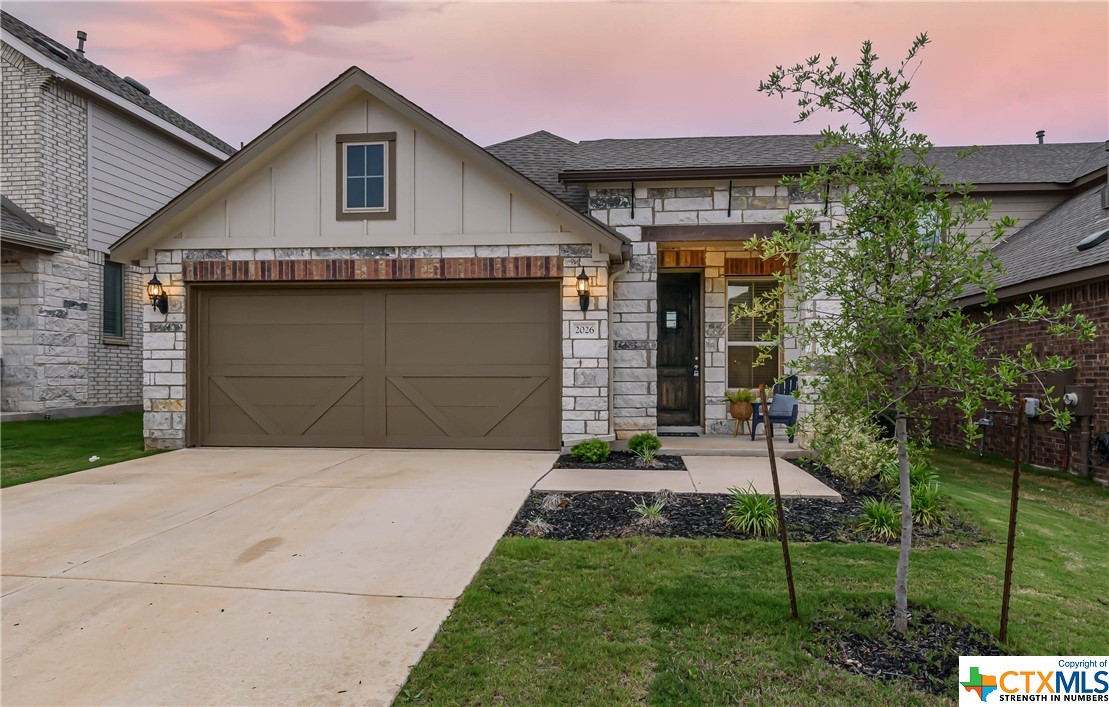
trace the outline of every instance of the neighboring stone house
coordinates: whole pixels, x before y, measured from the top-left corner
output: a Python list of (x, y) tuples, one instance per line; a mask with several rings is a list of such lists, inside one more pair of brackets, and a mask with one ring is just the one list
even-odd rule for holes
[(2, 393), (0, 407), (4, 419), (98, 413), (139, 407), (142, 399), (142, 308), (146, 304), (145, 281), (137, 268), (107, 261), (106, 252), (113, 242), (233, 153), (233, 148), (156, 100), (138, 81), (121, 78), (89, 60), (81, 49), (69, 49), (5, 12), (2, 16), (2, 157), (0, 191), (3, 195), (2, 252)]
[[(813, 207), (835, 216), (838, 204), (779, 186), (782, 175), (801, 173), (818, 162), (817, 135), (572, 142), (544, 131), (482, 149), (354, 66), (114, 245), (111, 258), (141, 267), (167, 285), (168, 313), (145, 309), (145, 434), (149, 447), (194, 445), (341, 446), (554, 449), (585, 437), (624, 439), (637, 432), (666, 429), (713, 433), (731, 431), (722, 397), (727, 389), (773, 382), (798, 354), (786, 340), (768, 363), (756, 363), (759, 323), (728, 321), (728, 308), (771, 286), (779, 264), (765, 263), (746, 249), (744, 240), (776, 229), (790, 208)], [(1094, 151), (1086, 145), (1006, 147), (1010, 157), (980, 180), (998, 190), (1028, 188), (1024, 175), (1008, 172), (1014, 160)], [(1058, 195), (1029, 204), (1017, 197), (1005, 209), (1038, 216), (1067, 195), (1057, 186)], [(805, 317), (808, 303), (787, 303), (786, 311)]]
[[(1038, 466), (1067, 469), (1109, 481), (1109, 463), (1087, 469), (1088, 448), (1092, 437), (1109, 434), (1109, 195), (1106, 184), (1107, 144), (1073, 170), (1073, 187), (1065, 191), (1064, 200), (1022, 228), (995, 249), (1006, 270), (998, 281), (997, 302), (987, 306), (983, 293), (971, 290), (960, 301), (975, 317), (1002, 320), (1016, 311), (1016, 307), (1038, 295), (1052, 309), (1068, 306), (1092, 320), (1099, 329), (1095, 341), (1082, 343), (1049, 335), (1045, 327), (1009, 322), (988, 330), (988, 341), (997, 349), (1013, 354), (1030, 342), (1040, 355), (1059, 355), (1075, 360), (1075, 367), (1065, 375), (1048, 376), (1047, 382), (1059, 397), (1072, 385), (1081, 399), (1071, 411), (1080, 415), (1066, 432), (1055, 430), (1047, 414), (1029, 422), (1029, 442), (1021, 457)], [(984, 429), (984, 451), (1012, 458), (1015, 415), (1012, 409), (991, 414), (994, 426)], [(965, 443), (953, 411), (935, 419), (931, 433), (938, 442), (959, 447)], [(1043, 389), (1027, 383), (1018, 392), (1029, 397), (1042, 398)]]

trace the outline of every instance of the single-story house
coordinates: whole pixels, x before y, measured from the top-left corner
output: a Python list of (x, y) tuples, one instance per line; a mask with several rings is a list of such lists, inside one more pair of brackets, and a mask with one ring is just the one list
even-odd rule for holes
[[(787, 340), (767, 362), (757, 361), (761, 322), (729, 321), (728, 310), (771, 286), (777, 266), (749, 252), (743, 241), (775, 230), (791, 207), (837, 208), (824, 197), (781, 187), (780, 177), (803, 172), (819, 161), (814, 135), (573, 142), (542, 131), (483, 149), (356, 67), (348, 70), (116, 243), (111, 258), (143, 267), (160, 282), (168, 302), (165, 309), (146, 308), (144, 344), (145, 435), (149, 446), (220, 445), (556, 449), (584, 437), (624, 439), (639, 431), (730, 432), (724, 392), (774, 381), (798, 354)], [(1046, 211), (1052, 206), (1015, 199), (1011, 208)], [(784, 311), (805, 317), (806, 303), (789, 303)]]

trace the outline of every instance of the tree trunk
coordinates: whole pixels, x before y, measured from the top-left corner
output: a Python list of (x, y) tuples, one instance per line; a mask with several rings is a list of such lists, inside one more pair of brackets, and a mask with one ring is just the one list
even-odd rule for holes
[(901, 530), (900, 547), (896, 575), (894, 628), (903, 635), (908, 629), (907, 581), (912, 540), (912, 530), (913, 526), (911, 502), (910, 469), (907, 444), (907, 420), (904, 412), (898, 412), (895, 425), (899, 470), (901, 509)]

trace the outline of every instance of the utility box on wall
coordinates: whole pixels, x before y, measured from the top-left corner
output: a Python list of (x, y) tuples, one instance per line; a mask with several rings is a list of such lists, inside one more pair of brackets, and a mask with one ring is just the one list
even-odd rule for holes
[(1094, 416), (1094, 389), (1092, 385), (1067, 385), (1064, 389), (1064, 395), (1074, 394), (1077, 398), (1074, 405), (1067, 406), (1073, 417)]

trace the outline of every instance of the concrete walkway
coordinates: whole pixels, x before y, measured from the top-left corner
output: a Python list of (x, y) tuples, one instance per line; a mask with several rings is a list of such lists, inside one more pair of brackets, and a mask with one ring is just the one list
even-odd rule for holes
[[(689, 471), (553, 469), (536, 483), (535, 490), (570, 492), (605, 490), (632, 492), (651, 492), (666, 489), (679, 493), (728, 493), (731, 488), (747, 489), (751, 484), (755, 491), (766, 494), (774, 493), (768, 458), (738, 456), (684, 456), (684, 461)], [(836, 501), (843, 501), (839, 494), (797, 466), (783, 459), (777, 459), (777, 466), (781, 491), (784, 497), (823, 498)]]
[(0, 491), (3, 514), (3, 695), (5, 704), (388, 704), (538, 478), (549, 469), (556, 455), (545, 453), (187, 449)]

